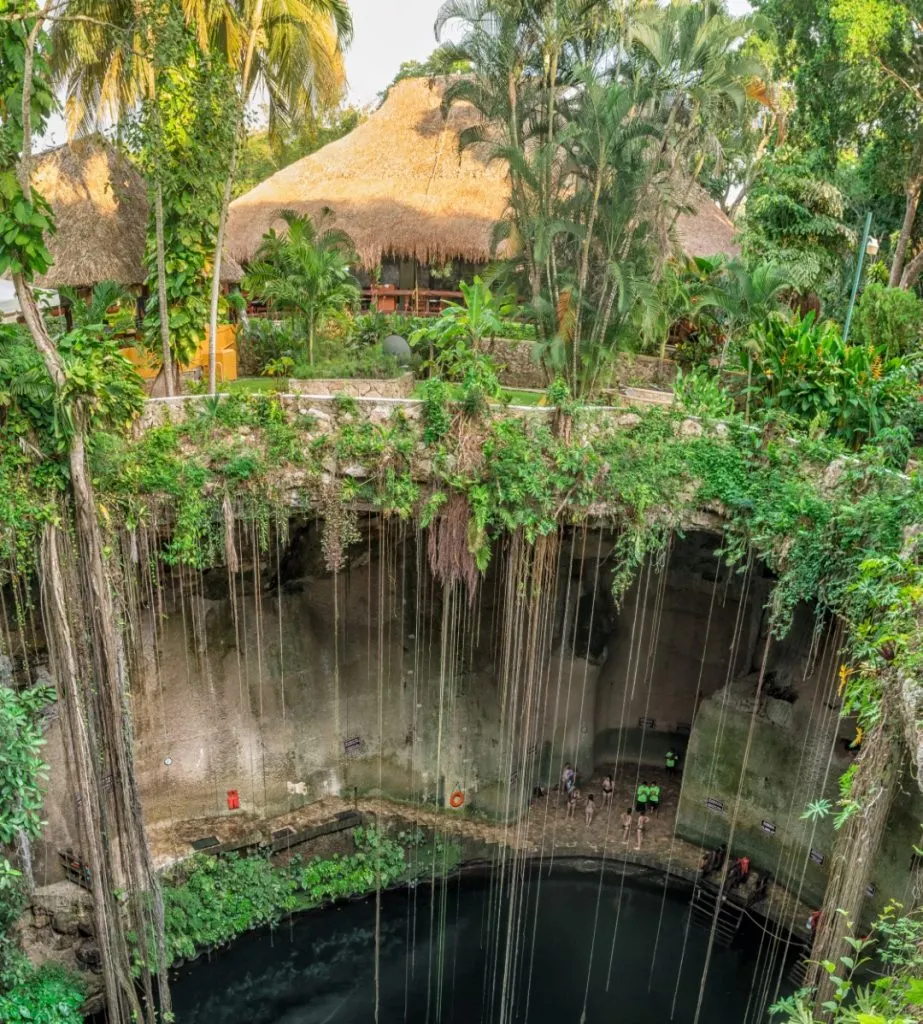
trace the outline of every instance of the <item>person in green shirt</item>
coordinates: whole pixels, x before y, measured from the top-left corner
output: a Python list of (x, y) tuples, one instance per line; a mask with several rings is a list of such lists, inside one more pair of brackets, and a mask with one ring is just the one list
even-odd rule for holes
[(645, 813), (647, 809), (650, 792), (650, 787), (643, 783), (638, 785), (636, 792), (636, 810), (640, 813)]
[(659, 806), (661, 793), (661, 787), (656, 784), (650, 784), (648, 788), (648, 805), (651, 813), (657, 812)]
[(679, 757), (672, 746), (668, 751), (665, 757), (665, 762), (668, 775), (673, 776), (676, 774)]

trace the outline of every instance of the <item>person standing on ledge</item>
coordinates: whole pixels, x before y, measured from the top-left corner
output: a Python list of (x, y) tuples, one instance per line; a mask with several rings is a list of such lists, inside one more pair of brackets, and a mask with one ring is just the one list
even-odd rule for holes
[(635, 850), (640, 850), (642, 845), (643, 835), (648, 819), (643, 810), (639, 815), (636, 827), (636, 843)]
[(612, 777), (610, 775), (606, 775), (602, 780), (603, 806), (610, 809), (612, 800), (614, 788)]
[(649, 787), (646, 783), (640, 783), (636, 790), (636, 811), (640, 814), (646, 814), (650, 792)]
[(657, 784), (649, 784), (648, 788), (649, 792), (649, 797), (648, 802), (651, 814), (656, 813), (659, 807), (661, 792), (661, 787)]
[(670, 777), (675, 776), (677, 772), (679, 758), (673, 747), (671, 746), (665, 756), (665, 763), (667, 772)]
[(585, 812), (586, 823), (587, 827), (591, 826), (595, 813), (595, 802), (593, 794), (589, 794), (586, 801)]
[(629, 840), (632, 823), (632, 808), (629, 806), (621, 817), (621, 822), (623, 830), (623, 842), (627, 844)]

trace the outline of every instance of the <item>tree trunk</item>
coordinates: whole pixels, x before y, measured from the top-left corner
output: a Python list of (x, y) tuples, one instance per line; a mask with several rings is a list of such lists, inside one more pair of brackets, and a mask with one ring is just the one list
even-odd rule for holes
[(815, 990), (815, 1015), (822, 1021), (830, 1020), (830, 1013), (821, 1005), (831, 999), (833, 990), (830, 975), (822, 966), (823, 961), (831, 961), (840, 969), (839, 958), (847, 953), (846, 939), (852, 926), (860, 928), (862, 909), (897, 786), (901, 757), (894, 744), (890, 724), (886, 719), (867, 734), (857, 759), (858, 770), (852, 784), (852, 792), (861, 805), (837, 834), (830, 877), (825, 894), (821, 918), (816, 928), (806, 984)]
[[(154, 1024), (152, 972), (156, 969), (162, 1013), (172, 1016), (165, 954), (162, 895), (147, 845), (132, 758), (131, 716), (114, 598), (106, 571), (102, 533), (98, 520), (85, 447), (86, 410), (82, 401), (73, 401), (70, 409), (72, 425), (68, 454), (78, 556), (70, 560), (75, 578), (79, 573), (83, 583), (65, 597), (58, 556), (59, 529), (49, 526), (44, 547), (51, 572), (41, 574), (47, 600), (42, 605), (56, 643), (56, 678), (69, 694), (67, 724), (71, 737), (82, 736), (72, 747), (80, 789), (81, 818), (94, 884), (94, 903), (110, 1019), (115, 1024), (127, 1024), (142, 1017), (121, 910), (116, 902), (112, 883), (119, 862), (128, 880), (129, 926), (134, 930), (141, 962), (140, 977), (147, 999), (143, 1015), (148, 1024)], [(14, 283), (28, 330), (54, 385), (58, 402), (66, 385), (65, 365), (43, 322), (30, 285), (23, 275), (15, 274)], [(23, 145), (16, 178), (24, 195), (31, 195), (31, 97), (35, 46), (44, 18), (38, 17), (26, 43), (22, 95)], [(112, 832), (103, 827), (101, 807), (110, 800), (117, 813)], [(152, 928), (155, 934), (156, 962), (152, 970), (148, 939)], [(101, 735), (91, 742), (96, 720), (102, 723)], [(110, 797), (101, 770), (108, 765)], [(112, 840), (118, 845), (119, 858), (113, 856)], [(77, 631), (71, 630), (71, 617), (76, 619)]]
[(235, 141), (223, 194), (218, 227), (211, 285), (209, 319), (208, 389), (210, 394), (215, 395), (217, 387), (216, 372), (218, 312), (221, 285), (220, 280), (224, 241), (231, 195), (236, 168), (239, 144), (237, 131), (235, 134)]
[(920, 276), (923, 271), (923, 249), (906, 265), (900, 281), (900, 287), (904, 289), (909, 289), (915, 285)]
[(308, 337), (309, 359), (309, 363), (312, 367), (314, 364), (314, 344), (315, 326), (313, 318), (309, 318), (308, 323)]
[(175, 393), (175, 381), (170, 343), (169, 312), (166, 284), (165, 249), (165, 236), (162, 185), (158, 182), (155, 189), (155, 212), (156, 262), (158, 299), (163, 366), (167, 396), (172, 397)]
[(908, 184), (906, 194), (905, 213), (900, 234), (895, 249), (889, 276), (889, 287), (898, 287), (901, 282), (907, 248), (912, 234), (920, 197), (921, 181), (918, 177)]
[(234, 141), (229, 166), (222, 197), (212, 275), (209, 317), (209, 361), (208, 366), (210, 395), (216, 393), (217, 322), (220, 291), (220, 276), (227, 219), (237, 164), (244, 117), (250, 85), (250, 75), (257, 37), (261, 27), (264, 0), (257, 0), (250, 25), (242, 73), (237, 117), (234, 129)]

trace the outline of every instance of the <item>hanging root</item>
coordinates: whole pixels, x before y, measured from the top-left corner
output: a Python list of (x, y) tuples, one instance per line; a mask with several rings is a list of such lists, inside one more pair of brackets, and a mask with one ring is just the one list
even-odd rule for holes
[(323, 522), (322, 543), (326, 568), (334, 574), (342, 570), (346, 562), (346, 551), (349, 546), (358, 542), (361, 538), (356, 510), (345, 506), (342, 500), (342, 490), (339, 482), (333, 481), (324, 487), (320, 495), (319, 506)]
[(849, 817), (837, 836), (830, 878), (826, 890), (822, 914), (816, 933), (806, 984), (815, 990), (815, 1014), (819, 1020), (830, 1020), (830, 1012), (823, 1006), (832, 998), (833, 988), (829, 974), (822, 966), (823, 960), (839, 965), (839, 958), (847, 952), (845, 940), (854, 924), (858, 925), (862, 907), (898, 782), (900, 758), (883, 705), (882, 721), (867, 733), (857, 760), (857, 770), (853, 780), (850, 798), (858, 802), (860, 808)]
[[(72, 548), (69, 534), (51, 525), (45, 530), (41, 549), (42, 608), (53, 674), (62, 697), (70, 774), (78, 807), (83, 853), (91, 872), (96, 927), (109, 1020), (114, 1024), (138, 1021), (154, 1022), (154, 974), (162, 1013), (170, 1014), (170, 997), (166, 970), (162, 897), (148, 849), (134, 769), (129, 689), (131, 658), (127, 659), (119, 624), (130, 618), (125, 606), (130, 604), (129, 589), (115, 567), (106, 570), (98, 525), (83, 523), (77, 533), (79, 549)], [(114, 896), (119, 888), (126, 893), (124, 902)], [(139, 985), (145, 1001), (139, 999)]]
[(228, 570), (231, 575), (236, 575), (239, 570), (239, 561), (235, 538), (235, 517), (233, 508), (229, 499), (226, 494), (222, 504), (222, 515), (224, 523), (225, 556)]
[(476, 561), (471, 549), (469, 533), (469, 509), (467, 501), (461, 494), (454, 493), (428, 529), (428, 555), (433, 575), (447, 588), (461, 581), (466, 583), (470, 602), (474, 601), (480, 574)]

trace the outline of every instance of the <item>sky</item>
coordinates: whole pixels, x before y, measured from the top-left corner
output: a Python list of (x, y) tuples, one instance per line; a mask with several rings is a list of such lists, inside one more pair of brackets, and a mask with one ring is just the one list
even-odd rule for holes
[(385, 88), (392, 79), (403, 61), (425, 59), (436, 46), (433, 27), (442, 0), (351, 0), (354, 25), (354, 39), (346, 57), (350, 101), (362, 105), (374, 101), (378, 92)]
[[(393, 78), (400, 64), (407, 60), (424, 60), (436, 46), (433, 27), (442, 0), (350, 0), (354, 24), (354, 41), (346, 57), (350, 101), (362, 105), (372, 102)], [(731, 13), (740, 14), (750, 10), (747, 0), (728, 0)]]

